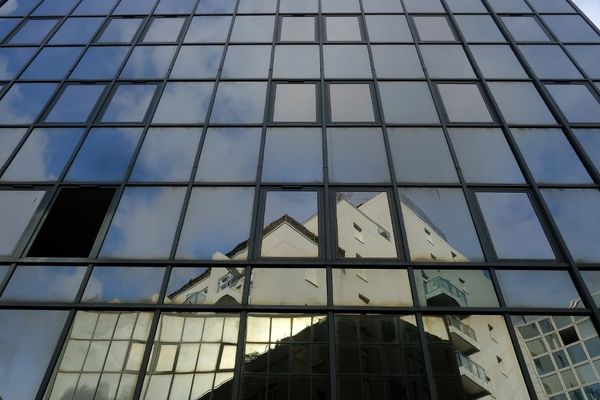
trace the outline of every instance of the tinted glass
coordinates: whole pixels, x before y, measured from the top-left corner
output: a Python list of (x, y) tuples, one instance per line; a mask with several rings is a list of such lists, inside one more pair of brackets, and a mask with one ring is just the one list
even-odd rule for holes
[(533, 84), (526, 82), (490, 82), (489, 86), (493, 96), (502, 114), (508, 123), (521, 124), (550, 124), (555, 123), (555, 120), (540, 96)]
[(198, 5), (196, 11), (197, 14), (222, 14), (233, 13), (237, 1), (231, 0), (201, 0)]
[(402, 79), (403, 78), (424, 78), (423, 69), (416, 50), (413, 45), (374, 45), (371, 47), (374, 67), (378, 78)]
[(511, 79), (523, 79), (528, 77), (514, 53), (508, 45), (471, 45), (470, 49), (480, 70), (485, 78), (490, 79), (504, 78)]
[(206, 117), (210, 98), (213, 92), (213, 82), (168, 82), (163, 92), (153, 118), (153, 123), (172, 123), (191, 124), (204, 122)]
[(128, 52), (128, 47), (103, 47), (90, 47), (86, 52), (71, 75), (71, 78), (78, 79), (113, 79), (126, 56)]
[(442, 3), (438, 0), (407, 0), (404, 2), (406, 9), (406, 11), (410, 13), (444, 13), (445, 9), (443, 8)]
[(369, 0), (363, 2), (363, 6), (365, 13), (403, 13), (403, 8), (401, 2), (398, 0)]
[(250, 14), (259, 13), (275, 13), (277, 5), (277, 0), (240, 0), (238, 8), (238, 13)]
[(298, 13), (302, 14), (307, 13), (314, 13), (318, 12), (318, 0), (305, 0), (300, 2), (293, 0), (280, 0), (279, 7), (279, 13)]
[[(326, 278), (325, 269), (321, 268), (254, 268), (252, 271), (252, 279), (253, 285), (250, 292), (249, 303), (259, 305), (326, 305)], [(295, 290), (281, 290), (284, 288), (298, 288)]]
[(34, 121), (56, 88), (57, 85), (53, 83), (16, 83), (6, 92), (0, 101), (0, 123), (5, 124), (28, 124)]
[(278, 83), (275, 88), (275, 94), (273, 116), (273, 122), (317, 122), (317, 92), (315, 84), (288, 84)]
[(536, 75), (541, 79), (579, 79), (581, 76), (577, 69), (560, 47), (555, 45), (521, 45), (519, 48)]
[(298, 41), (315, 41), (316, 30), (315, 23), (315, 17), (293, 17), (285, 16), (281, 18), (281, 25), (280, 40), (293, 42)]
[(82, 0), (77, 7), (73, 13), (75, 15), (98, 15), (107, 14), (114, 6), (117, 0)]
[(10, 255), (14, 250), (18, 242), (28, 225), (44, 195), (46, 191), (0, 191), (0, 222), (4, 229), (0, 230), (0, 255)]
[(430, 91), (426, 83), (420, 82), (378, 82), (385, 120), (389, 123), (438, 123), (439, 121)]
[(542, 307), (571, 308), (571, 302), (580, 298), (569, 276), (568, 272), (564, 271), (497, 271), (498, 280), (506, 302), (509, 307)]
[(157, 0), (121, 0), (119, 4), (114, 13), (117, 14), (148, 14), (156, 4)]
[[(490, 273), (486, 270), (432, 270), (419, 270), (415, 271), (415, 276), (419, 301), (421, 305), (434, 306), (459, 307), (498, 307), (498, 302)], [(462, 330), (465, 332), (469, 330)]]
[(405, 15), (367, 15), (365, 18), (369, 40), (372, 42), (412, 42), (413, 40)]
[(361, 41), (362, 39), (361, 26), (358, 17), (353, 16), (343, 17), (326, 16), (325, 19), (325, 32), (327, 41)]
[(565, 42), (600, 42), (600, 36), (580, 15), (544, 15), (542, 18), (556, 36), (558, 40)]
[(533, 11), (529, 8), (524, 0), (489, 0), (489, 2), (495, 12), (500, 13), (529, 13)]
[(596, 129), (575, 129), (577, 130), (572, 130), (595, 166), (600, 170), (600, 130)]
[(12, 275), (9, 283), (1, 296), (1, 301), (30, 301), (34, 302), (43, 301), (71, 302), (74, 301), (80, 286), (86, 270), (86, 267), (62, 266), (32, 266), (19, 266)]
[(235, 18), (230, 40), (233, 42), (270, 42), (273, 40), (275, 20), (275, 16), (239, 16)]
[(536, 18), (532, 16), (504, 16), (506, 17), (501, 17), (503, 22), (512, 36), (517, 41), (539, 41), (543, 42), (550, 41), (548, 34), (544, 31)]
[(7, 43), (16, 44), (37, 44), (41, 43), (55, 25), (58, 20), (54, 19), (30, 19), (25, 21), (25, 22), (10, 39)]
[(56, 80), (62, 80), (65, 75), (75, 61), (77, 57), (81, 52), (81, 48), (75, 47), (47, 47), (42, 50), (23, 73), (20, 79), (35, 80), (39, 79)]
[(111, 266), (109, 267), (95, 267), (89, 279), (81, 301), (83, 302), (116, 303), (155, 303), (158, 301), (159, 293), (164, 273), (164, 268), (148, 267), (121, 267)]
[(112, 97), (109, 104), (102, 117), (102, 122), (142, 122), (145, 118), (146, 113), (155, 91), (157, 85), (149, 84), (120, 84), (117, 88)]
[(424, 61), (425, 66), (428, 70), (431, 78), (447, 78), (451, 79), (466, 78), (475, 78), (474, 72), (462, 47), (458, 45), (424, 45), (420, 47)]
[(481, 0), (447, 0), (446, 2), (449, 8), (453, 13), (468, 12), (480, 12), (485, 13), (487, 10), (483, 4)]
[(111, 20), (100, 36), (98, 40), (100, 43), (104, 42), (109, 43), (113, 42), (122, 43), (128, 43), (132, 41), (140, 26), (143, 18), (130, 18), (124, 19), (120, 18), (111, 19)]
[(597, 98), (586, 85), (580, 84), (571, 84), (567, 85), (553, 84), (546, 84), (545, 86), (569, 122), (576, 123), (596, 123), (600, 122), (600, 104)]
[(177, 41), (186, 18), (154, 18), (147, 29), (142, 42), (173, 42)]
[(196, 0), (160, 0), (154, 12), (158, 14), (188, 14), (192, 12), (196, 3)]
[(273, 66), (273, 78), (320, 78), (320, 59), (318, 46), (304, 45), (276, 45)]
[(90, 117), (91, 113), (99, 99), (105, 88), (105, 85), (69, 85), (64, 90), (45, 119), (46, 122), (70, 122), (74, 123), (87, 121)]
[(27, 14), (36, 6), (41, 2), (38, 0), (24, 0), (18, 1), (14, 0), (10, 0), (4, 3), (0, 9), (0, 15), (13, 16), (22, 16)]
[(91, 40), (93, 36), (97, 31), (103, 21), (103, 18), (67, 18), (67, 19), (53, 36), (49, 42), (51, 44), (85, 44)]
[(326, 45), (323, 49), (324, 70), (325, 78), (363, 78), (368, 79), (372, 77), (371, 66), (369, 59), (369, 55), (366, 46), (358, 45)]
[(438, 16), (415, 16), (413, 20), (418, 32), (419, 39), (422, 41), (455, 41), (454, 34), (448, 22), (447, 18)]
[(176, 79), (198, 79), (215, 78), (220, 64), (223, 50), (222, 46), (182, 46), (179, 52), (175, 63), (171, 72), (170, 77)]
[(462, 34), (467, 42), (505, 42), (505, 39), (492, 17), (488, 15), (456, 15), (455, 18), (458, 26)]
[(330, 104), (330, 117), (333, 122), (374, 122), (375, 118), (371, 88), (369, 84), (329, 84)]
[(197, 17), (193, 17), (184, 40), (184, 43), (216, 43), (225, 42), (231, 21), (231, 17), (227, 16), (199, 16)]
[(24, 136), (27, 130), (26, 128), (4, 128), (0, 130), (0, 169), (11, 155)]
[(260, 82), (220, 82), (217, 91), (211, 116), (211, 122), (216, 123), (258, 123), (263, 121), (266, 94), (266, 83)]
[(600, 56), (600, 46), (596, 45), (574, 45), (570, 46), (567, 46), (569, 53), (573, 56), (575, 60), (584, 71), (587, 74), (594, 79), (600, 78), (600, 63), (596, 63)]
[(407, 270), (359, 269), (332, 269), (333, 291), (333, 301), (335, 305), (346, 306), (413, 306)]
[(5, 80), (11, 80), (16, 76), (35, 52), (35, 48), (17, 47), (8, 47), (4, 48), (0, 48), (0, 61), (4, 67), (0, 71), (0, 79)]
[(128, 79), (162, 79), (166, 74), (176, 48), (172, 46), (136, 46), (126, 63), (121, 74), (121, 78)]
[(600, 302), (600, 300), (597, 294), (600, 292), (600, 271), (581, 271), (581, 274), (585, 282), (585, 284), (592, 295), (597, 307)]
[(257, 79), (261, 78), (266, 79), (268, 76), (271, 50), (271, 46), (228, 46), (221, 77), (226, 78), (251, 79), (255, 78)]
[(486, 104), (479, 87), (477, 84), (444, 84), (438, 83), (437, 88), (443, 102), (448, 121), (453, 123), (468, 122), (490, 123), (494, 121)]

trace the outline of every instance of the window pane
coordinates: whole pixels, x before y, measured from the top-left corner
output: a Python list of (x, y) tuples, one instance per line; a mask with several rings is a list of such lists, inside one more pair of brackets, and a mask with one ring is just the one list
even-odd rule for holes
[(359, 19), (357, 16), (340, 17), (326, 16), (325, 19), (325, 25), (326, 41), (361, 41), (362, 37)]
[(398, 0), (367, 0), (363, 2), (363, 3), (365, 13), (403, 13), (402, 3)]
[(286, 84), (280, 83), (275, 86), (275, 93), (273, 117), (273, 122), (317, 122), (317, 89), (316, 84)]
[(102, 117), (102, 122), (144, 122), (148, 107), (156, 90), (156, 85), (152, 84), (120, 84), (114, 93), (110, 102)]
[(332, 122), (374, 122), (375, 118), (371, 88), (368, 84), (333, 84), (329, 84), (330, 103), (330, 116)]
[(117, 0), (82, 0), (77, 7), (73, 13), (75, 15), (103, 15), (108, 14), (115, 4)]
[(164, 273), (164, 268), (150, 267), (124, 267), (110, 266), (108, 267), (94, 267), (93, 271), (89, 279), (81, 301), (95, 303), (157, 303)]
[(318, 0), (305, 0), (301, 1), (291, 0), (280, 0), (279, 11), (281, 13), (296, 13), (300, 14), (311, 13), (318, 13)]
[(500, 13), (531, 13), (532, 11), (527, 5), (524, 0), (488, 0), (495, 12)]
[(125, 15), (129, 14), (142, 15), (150, 13), (155, 4), (156, 4), (157, 0), (121, 0), (119, 4), (114, 13), (117, 14), (121, 14)]
[(182, 230), (181, 237), (178, 245), (176, 257), (182, 259), (239, 260), (247, 259), (247, 250), (254, 195), (254, 188), (215, 188), (203, 187), (193, 189)]
[(197, 16), (192, 18), (185, 38), (183, 43), (220, 43), (225, 42), (228, 34), (231, 21), (231, 16)]
[(476, 196), (495, 249), (497, 257), (503, 259), (523, 259), (527, 258), (542, 259), (555, 259), (554, 253), (548, 242), (545, 233), (526, 193), (478, 192)]
[(159, 258), (164, 259), (168, 258), (185, 194), (185, 188), (178, 188), (160, 187), (156, 188), (138, 187), (128, 187), (125, 191), (116, 211), (100, 252), (100, 258)]
[(5, 80), (12, 80), (21, 70), (32, 56), (36, 50), (35, 48), (21, 47), (7, 47), (3, 48), (0, 48), (0, 63), (2, 63), (3, 67), (0, 71), (0, 79)]
[(581, 271), (581, 274), (588, 289), (592, 295), (592, 296), (597, 307), (600, 302), (600, 298), (597, 296), (600, 291), (600, 271)]
[[(321, 128), (270, 128), (267, 129), (263, 163), (262, 178), (263, 182), (321, 182), (323, 176), (322, 143)], [(301, 167), (288, 161), (292, 159), (303, 160)]]
[(168, 82), (163, 92), (152, 121), (154, 123), (168, 123), (189, 124), (202, 123), (205, 121), (209, 103), (213, 90), (213, 82)]
[(230, 267), (219, 267), (211, 268), (183, 266), (185, 267), (174, 267), (170, 273), (169, 283), (164, 301), (167, 304), (219, 304), (223, 303), (234, 304), (242, 304), (242, 298), (243, 288), (245, 277), (245, 267), (238, 268)]
[(419, 78), (424, 78), (423, 69), (416, 50), (413, 45), (375, 45), (371, 46), (374, 66), (378, 78), (388, 79)]
[(442, 99), (448, 120), (452, 123), (471, 122), (490, 123), (494, 121), (482, 96), (479, 86), (476, 84), (444, 84), (438, 83), (437, 88)]
[(40, 52), (20, 77), (20, 79), (35, 80), (49, 80), (53, 79), (58, 80), (62, 80), (67, 72), (73, 64), (83, 48), (77, 47), (46, 47)]
[(26, 128), (4, 128), (0, 130), (0, 169), (4, 165), (23, 138), (27, 130)]
[(466, 181), (472, 183), (524, 183), (523, 177), (505, 138), (502, 131), (496, 128), (487, 129), (483, 128), (456, 128), (449, 131), (463, 175)]
[(318, 198), (316, 192), (300, 191), (267, 191), (266, 196), (263, 220), (263, 228), (261, 234), (261, 257), (306, 257), (313, 258), (319, 256), (318, 219)]
[(99, 43), (130, 43), (133, 39), (139, 28), (143, 20), (142, 18), (129, 18), (125, 19), (119, 18), (112, 18), (108, 25), (104, 30), (98, 40)]
[(74, 301), (85, 273), (87, 267), (61, 266), (21, 266), (16, 269), (1, 297), (1, 301), (29, 301), (34, 302), (45, 301), (70, 302)]
[(83, 85), (73, 84), (66, 87), (55, 104), (50, 112), (45, 119), (46, 122), (65, 122), (70, 123), (85, 122), (90, 118), (90, 114), (94, 108), (105, 88), (105, 85)]
[(272, 42), (273, 40), (275, 20), (275, 15), (269, 16), (237, 16), (235, 19), (233, 29), (231, 35), (231, 42)]
[(385, 120), (389, 123), (399, 123), (403, 124), (414, 123), (439, 123), (439, 119), (427, 84), (423, 82), (378, 82)]
[(154, 12), (157, 14), (188, 14), (192, 12), (194, 8), (196, 1), (194, 0), (160, 0), (160, 1)]
[(276, 13), (277, 0), (240, 0), (238, 8), (238, 13), (249, 14)]
[(468, 78), (475, 78), (475, 74), (464, 51), (460, 45), (423, 45), (420, 46), (425, 66), (428, 70), (431, 78), (447, 78), (451, 79)]
[(336, 198), (337, 252), (338, 258), (395, 258), (397, 255), (396, 251), (394, 233), (392, 225), (387, 192), (335, 192)]
[(389, 170), (381, 128), (328, 128), (327, 132), (330, 179), (334, 182), (368, 183), (383, 182), (389, 182)]
[(32, 124), (54, 91), (58, 85), (54, 83), (16, 83), (7, 91), (0, 101), (0, 124)]
[(204, 141), (195, 179), (198, 182), (255, 182), (260, 146), (261, 128), (209, 128)]
[(325, 78), (340, 78), (344, 79), (361, 78), (369, 79), (372, 77), (371, 66), (369, 59), (369, 55), (366, 46), (358, 45), (325, 45), (323, 49), (324, 69)]
[(565, 42), (600, 42), (600, 37), (582, 17), (578, 15), (544, 15), (542, 18), (556, 36), (558, 40)]
[(519, 48), (536, 75), (541, 79), (581, 79), (582, 77), (574, 65), (558, 45), (521, 45)]
[(462, 34), (467, 42), (505, 42), (505, 39), (492, 17), (488, 15), (456, 15), (455, 18), (458, 26)]
[(591, 179), (583, 167), (576, 154), (560, 129), (515, 129), (511, 130), (536, 181), (543, 183), (591, 183)]
[(577, 129), (573, 131), (575, 135), (596, 167), (596, 168), (600, 170), (600, 130), (596, 129)]
[(97, 31), (104, 19), (102, 18), (67, 18), (56, 33), (53, 36), (49, 42), (49, 44), (85, 44), (89, 42)]
[(584, 71), (587, 74), (594, 79), (600, 78), (600, 65), (597, 61), (600, 57), (600, 45), (572, 45), (567, 47), (569, 53), (573, 56), (575, 60)]
[(38, 128), (31, 133), (5, 172), (2, 176), (2, 181), (53, 181), (58, 179), (82, 135), (83, 129), (75, 128), (58, 128), (54, 129)]
[(320, 79), (320, 59), (318, 46), (304, 45), (276, 45), (273, 68), (273, 78), (283, 78), (287, 79), (304, 78), (310, 79), (311, 78)]
[(201, 0), (198, 5), (196, 12), (198, 14), (229, 14), (233, 13), (237, 1), (231, 0)]
[(129, 128), (93, 128), (86, 138), (74, 161), (70, 168), (66, 178), (67, 181), (120, 181), (123, 177), (132, 157), (133, 153), (136, 148), (142, 133), (141, 129)]
[(0, 15), (13, 16), (21, 16), (26, 15), (36, 6), (41, 2), (38, 0), (23, 0), (18, 2), (13, 0), (10, 0), (4, 4), (0, 8)]
[(223, 50), (223, 46), (182, 46), (180, 50), (175, 63), (171, 72), (170, 77), (174, 79), (198, 79), (215, 78), (220, 64)]
[(0, 232), (0, 255), (11, 255), (37, 209), (46, 191), (12, 191), (4, 190), (0, 192), (0, 225), (4, 227)]
[(456, 41), (454, 34), (450, 26), (447, 18), (442, 16), (414, 16), (413, 20), (417, 30), (420, 41)]
[(370, 42), (412, 42), (413, 40), (405, 15), (367, 15), (365, 18)]
[(229, 78), (240, 79), (249, 78), (247, 79), (260, 78), (265, 79), (268, 77), (271, 51), (271, 46), (228, 46), (222, 73), (222, 78)]
[(454, 13), (459, 13), (463, 12), (470, 13), (468, 12), (479, 13), (484, 13), (488, 11), (483, 4), (481, 0), (447, 0), (448, 8)]
[[(326, 276), (324, 268), (253, 268), (252, 273), (252, 280), (253, 284), (250, 292), (249, 303), (256, 305), (326, 305)], [(280, 290), (283, 288), (298, 288), (295, 290)]]
[(323, 0), (321, 5), (323, 13), (360, 13), (360, 8), (359, 1), (355, 0)]
[(406, 270), (401, 270), (391, 269), (387, 270), (379, 269), (344, 269), (332, 269), (333, 287), (333, 301), (335, 305), (346, 306), (413, 306), (410, 288), (408, 274)]
[(545, 32), (536, 18), (532, 16), (505, 16), (501, 18), (515, 41), (538, 41), (545, 42), (550, 41), (550, 39), (546, 32)]
[(175, 46), (138, 46), (135, 47), (123, 69), (120, 77), (126, 79), (162, 79), (166, 74), (172, 58), (175, 52)]
[[(512, 307), (524, 307), (573, 308), (572, 302), (580, 298), (572, 282), (568, 272), (564, 271), (524, 271), (500, 270), (496, 272), (507, 306)], [(581, 302), (578, 307), (582, 307)]]
[(145, 138), (129, 180), (134, 181), (157, 182), (187, 182), (190, 177), (192, 166), (200, 141), (201, 129), (197, 128), (151, 128)]
[(143, 42), (147, 43), (156, 42), (176, 42), (183, 26), (186, 18), (153, 18), (143, 38)]
[(600, 260), (600, 251), (596, 239), (600, 233), (600, 227), (597, 222), (600, 217), (600, 192), (595, 190), (577, 189), (569, 190), (547, 189), (542, 191), (545, 200), (564, 240), (576, 262), (596, 262)]
[(487, 270), (432, 270), (417, 270), (414, 272), (418, 293), (419, 302), (424, 306), (463, 307), (499, 307), (497, 298), (490, 274)]
[(562, 112), (570, 123), (596, 123), (600, 122), (600, 104), (597, 98), (592, 94), (587, 86), (583, 84), (571, 84), (567, 85), (561, 84), (546, 84), (545, 86), (550, 93)]
[(508, 45), (471, 45), (470, 49), (480, 70), (485, 78), (490, 79), (524, 79), (528, 77), (514, 53)]
[(445, 10), (439, 0), (407, 0), (403, 3), (405, 3), (406, 11), (410, 13), (444, 13)]
[(540, 96), (533, 84), (526, 82), (490, 82), (489, 87), (500, 110), (508, 123), (517, 124), (554, 124), (555, 120)]
[(211, 123), (259, 123), (263, 121), (266, 94), (266, 83), (262, 82), (220, 82), (217, 91), (211, 118)]
[(56, 19), (27, 19), (25, 22), (11, 38), (7, 43), (14, 44), (40, 44), (56, 24), (58, 20)]
[(412, 261), (450, 262), (483, 261), (483, 255), (464, 196), (460, 189), (446, 188), (400, 188), (399, 192), (402, 215)]
[(91, 79), (95, 80), (106, 79), (113, 79), (126, 56), (128, 52), (128, 48), (124, 46), (112, 47), (99, 46), (97, 47), (90, 47), (86, 52), (71, 75), (71, 78), (78, 79)]
[[(298, 41), (315, 41), (316, 30), (315, 23), (315, 17), (310, 16), (306, 17), (305, 16), (297, 17), (283, 16), (281, 19), (281, 25), (280, 40), (293, 42)], [(283, 3), (279, 6), (282, 7)]]

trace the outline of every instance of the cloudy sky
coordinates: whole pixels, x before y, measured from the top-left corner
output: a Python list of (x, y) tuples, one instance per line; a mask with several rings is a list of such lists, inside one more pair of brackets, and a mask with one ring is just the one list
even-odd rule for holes
[(575, 0), (575, 2), (590, 18), (596, 25), (600, 27), (600, 0)]

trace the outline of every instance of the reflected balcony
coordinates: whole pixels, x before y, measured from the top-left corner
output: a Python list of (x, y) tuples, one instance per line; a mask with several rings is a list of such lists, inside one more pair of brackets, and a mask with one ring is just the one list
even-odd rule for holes
[(489, 379), (486, 374), (485, 369), (475, 362), (459, 351), (456, 351), (456, 354), (459, 367), (459, 371), (464, 391), (473, 398), (475, 399), (486, 396), (491, 394)]
[(468, 355), (480, 351), (480, 349), (475, 332), (471, 327), (462, 321), (456, 316), (447, 316), (448, 324), (448, 328), (451, 340), (455, 348), (464, 354)]
[(425, 293), (428, 305), (433, 306), (452, 306), (467, 307), (467, 300), (465, 292), (459, 289), (448, 280), (440, 276), (437, 276), (425, 282)]

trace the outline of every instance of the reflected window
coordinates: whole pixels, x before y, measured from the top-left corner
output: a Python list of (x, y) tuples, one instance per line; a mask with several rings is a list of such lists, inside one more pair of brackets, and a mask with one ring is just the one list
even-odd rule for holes
[(113, 79), (126, 56), (128, 52), (128, 48), (124, 46), (115, 47), (101, 46), (97, 46), (89, 48), (72, 73), (70, 78), (79, 79), (90, 79), (94, 80), (107, 79)]
[(46, 122), (84, 123), (90, 118), (91, 113), (99, 99), (105, 88), (105, 85), (93, 85), (73, 84), (65, 87), (65, 88), (45, 119)]
[(28, 266), (19, 266), (12, 275), (9, 283), (4, 290), (0, 299), (2, 301), (13, 301), (48, 302), (52, 301), (63, 302), (73, 302), (77, 294), (87, 267), (63, 266), (44, 266), (30, 265)]
[(532, 16), (503, 16), (501, 18), (514, 40), (518, 42), (520, 41), (524, 42), (531, 41), (547, 42), (551, 40), (548, 35), (542, 27), (536, 17)]
[(362, 41), (361, 25), (358, 16), (349, 16), (345, 17), (331, 16), (325, 16), (325, 22), (326, 40), (331, 42), (336, 41)]
[(273, 66), (273, 78), (293, 79), (300, 78), (311, 79), (309, 78), (320, 79), (320, 64), (319, 47), (315, 45), (276, 45)]
[(411, 261), (448, 262), (459, 262), (480, 261), (484, 260), (481, 248), (465, 198), (461, 190), (452, 188), (400, 188), (399, 193), (402, 217), (409, 246)]
[(379, 269), (336, 269), (332, 270), (333, 288), (333, 304), (340, 306), (410, 306), (413, 305), (407, 270), (389, 269), (390, 270)]
[(12, 80), (21, 70), (37, 50), (35, 48), (23, 47), (6, 47), (4, 48), (0, 48), (0, 62), (2, 63), (3, 67), (0, 73), (0, 79), (5, 80)]
[[(322, 132), (321, 128), (267, 128), (262, 173), (262, 182), (321, 182), (323, 177)], [(301, 169), (288, 161), (294, 159), (304, 160)]]
[(112, 18), (97, 40), (100, 43), (131, 43), (137, 32), (143, 20), (142, 18)]
[(192, 12), (195, 6), (196, 2), (195, 0), (160, 0), (159, 3), (154, 11), (155, 14), (188, 14)]
[(495, 250), (496, 256), (501, 259), (555, 259), (554, 253), (529, 198), (526, 193), (490, 192), (477, 192), (476, 196)]
[(64, 343), (62, 351), (46, 392), (45, 398), (56, 399), (66, 398), (73, 395), (77, 398), (85, 398), (95, 393), (103, 398), (116, 398), (129, 399), (133, 395), (149, 333), (152, 313), (108, 311), (77, 311), (71, 329)]
[(261, 257), (299, 257), (314, 258), (319, 256), (319, 235), (318, 200), (317, 192), (305, 191), (267, 191), (265, 198), (265, 209), (263, 217), (263, 227), (260, 238), (261, 246)]
[[(183, 43), (221, 43), (225, 42), (228, 34), (231, 21), (231, 16), (193, 16)], [(202, 4), (204, 0), (200, 2)]]
[(439, 123), (437, 112), (429, 89), (427, 83), (423, 82), (378, 82), (385, 121), (392, 124), (397, 123)]
[(8, 310), (2, 309), (0, 313), (0, 323), (3, 327), (0, 331), (1, 354), (0, 361), (0, 368), (3, 372), (0, 377), (1, 396), (6, 399), (20, 399), (25, 398), (30, 399), (35, 397), (52, 356), (64, 325), (67, 319), (68, 311), (39, 310)]
[(414, 42), (405, 15), (367, 15), (365, 18), (369, 39), (371, 43), (382, 42)]
[(185, 188), (157, 187), (130, 187), (125, 190), (111, 223), (100, 253), (101, 258), (168, 258), (171, 248), (185, 194)]
[(0, 193), (0, 225), (5, 228), (0, 230), (0, 255), (11, 255), (37, 209), (46, 191), (16, 191), (2, 190)]
[(521, 151), (533, 175), (537, 182), (546, 183), (591, 183), (591, 179), (582, 165), (578, 157), (560, 129), (537, 129), (513, 128), (511, 131), (516, 140)]
[(232, 123), (236, 124), (251, 123), (261, 123), (263, 120), (267, 86), (266, 82), (219, 82), (211, 116), (211, 123)]
[(394, 231), (392, 225), (387, 192), (368, 192), (335, 192), (337, 236), (337, 254), (339, 258), (395, 258), (397, 254), (395, 244)]
[(551, 31), (556, 35), (557, 39), (563, 42), (600, 42), (600, 35), (579, 15), (545, 15), (541, 17), (546, 24), (547, 24)]
[[(443, 131), (439, 128), (388, 128), (388, 134), (392, 158), (396, 175), (396, 179), (400, 182), (458, 182), (458, 178), (448, 146)], [(417, 164), (420, 168), (414, 168)]]
[(475, 78), (475, 74), (472, 68), (464, 50), (461, 45), (422, 45), (420, 47), (424, 62), (424, 65), (432, 78), (451, 79), (462, 79)]
[(514, 53), (508, 45), (470, 45), (470, 49), (481, 72), (486, 79), (524, 79), (528, 77), (519, 61), (516, 57)]
[(139, 123), (144, 121), (151, 101), (154, 95), (156, 88), (156, 84), (120, 84), (114, 92), (110, 101), (102, 117), (101, 122), (110, 122)]
[[(280, 40), (286, 42), (299, 42), (316, 41), (316, 34), (315, 17), (311, 16), (281, 16)], [(279, 6), (282, 7), (283, 4)]]
[[(19, 79), (34, 80), (62, 80), (79, 55), (82, 49), (79, 47), (46, 47), (40, 52), (23, 73)], [(14, 56), (21, 56), (18, 53)], [(2, 57), (0, 52), (0, 59)]]
[(187, 182), (190, 177), (192, 166), (200, 141), (201, 129), (197, 128), (151, 128), (145, 138), (129, 180), (134, 181), (157, 182)]
[(325, 268), (253, 268), (252, 273), (251, 284), (252, 284), (249, 296), (249, 304), (260, 305), (326, 305), (326, 272)]
[(497, 270), (496, 272), (500, 286), (508, 307), (574, 308), (584, 306), (580, 303), (575, 303), (580, 298), (572, 282), (568, 272), (564, 271), (539, 271), (507, 270)]
[[(149, 26), (146, 31), (142, 41), (146, 43), (159, 42), (176, 42), (179, 36), (185, 20), (183, 17), (173, 18), (154, 17), (151, 21)], [(166, 4), (163, 0), (162, 4)]]
[(447, 118), (450, 123), (459, 123), (463, 122), (474, 123), (488, 123), (495, 122), (482, 96), (481, 90), (477, 84), (446, 84), (438, 83), (437, 88), (443, 103)]
[(447, 18), (442, 16), (416, 16), (412, 18), (414, 23), (415, 24), (420, 41), (456, 41), (454, 34), (450, 26)]
[(222, 78), (228, 79), (267, 79), (269, 73), (269, 69), (271, 50), (271, 46), (248, 46), (240, 45), (238, 46), (228, 46), (222, 72)]
[(267, 16), (236, 16), (230, 40), (232, 42), (265, 42), (269, 43), (273, 41), (275, 24), (275, 15), (269, 15)]
[(509, 124), (555, 124), (555, 120), (532, 83), (526, 82), (489, 82), (489, 86), (493, 96), (502, 114)]
[(248, 242), (254, 196), (254, 188), (200, 187), (193, 189), (191, 195), (177, 250), (176, 257), (180, 259), (238, 260), (248, 259)]
[(600, 170), (600, 129), (575, 129), (573, 131), (578, 140), (593, 163), (596, 167), (596, 168)]
[(600, 65), (597, 61), (600, 57), (600, 45), (572, 45), (567, 47), (568, 51), (578, 64), (591, 79), (600, 79)]
[(164, 302), (167, 304), (191, 304), (195, 305), (206, 304), (241, 304), (244, 286), (245, 274), (245, 267), (215, 267), (211, 268), (186, 266), (184, 267), (174, 267), (171, 272), (168, 286)]
[(403, 3), (405, 3), (406, 11), (409, 13), (444, 13), (445, 10), (440, 0), (407, 0)]
[(330, 101), (330, 117), (332, 122), (375, 122), (375, 118), (372, 89), (368, 83), (342, 84), (332, 83), (328, 85)]
[(28, 129), (25, 128), (0, 128), (0, 169), (4, 164), (8, 160), (23, 138)]
[(303, 84), (281, 83), (275, 84), (275, 94), (273, 114), (272, 118), (274, 122), (317, 122), (317, 85), (304, 83)]
[(195, 399), (206, 398), (224, 399), (231, 397), (239, 326), (239, 316), (235, 314), (187, 313), (166, 313), (161, 315), (142, 389), (141, 399), (191, 398)]
[(414, 271), (419, 301), (423, 306), (444, 307), (498, 307), (499, 305), (490, 274), (487, 270), (452, 270), (428, 269)]
[(560, 109), (569, 122), (574, 123), (600, 123), (600, 103), (595, 95), (591, 92), (589, 86), (582, 84), (546, 84), (545, 86)]
[(30, 124), (34, 122), (42, 109), (53, 93), (57, 86), (55, 83), (16, 83), (6, 92), (0, 101), (0, 124)]
[(563, 50), (557, 45), (520, 45), (519, 49), (534, 72), (540, 79), (581, 79), (582, 76)]
[(196, 182), (253, 182), (256, 177), (260, 146), (261, 128), (209, 128), (204, 140), (195, 178)]
[(411, 45), (371, 45), (374, 67), (378, 78), (391, 79), (416, 78), (424, 78), (424, 73), (415, 46)]
[(182, 46), (179, 52), (175, 63), (171, 72), (170, 77), (174, 79), (202, 79), (215, 78), (220, 64), (223, 50), (223, 46)]
[(505, 42), (504, 37), (492, 17), (488, 15), (455, 15), (454, 17), (459, 28), (466, 42)]
[(58, 179), (66, 165), (83, 133), (83, 129), (77, 128), (58, 128), (54, 129), (38, 128), (33, 130), (2, 176), (1, 181), (29, 181), (33, 182), (50, 181), (54, 181)]
[(71, 166), (65, 180), (70, 181), (120, 181), (123, 177), (141, 136), (141, 129), (129, 128), (93, 128), (88, 135)]
[(323, 50), (324, 74), (325, 78), (351, 79), (356, 78), (370, 79), (372, 76), (371, 66), (367, 47), (362, 45), (324, 45)]
[(8, 41), (9, 44), (40, 44), (56, 24), (58, 20), (56, 19), (27, 19), (25, 22)]
[(152, 267), (125, 267), (109, 266), (107, 267), (94, 267), (91, 275), (87, 283), (86, 288), (81, 301), (88, 303), (155, 303), (158, 301), (160, 288), (162, 283), (164, 272), (164, 268)]
[(332, 182), (363, 183), (390, 182), (389, 168), (381, 128), (328, 128), (327, 132), (329, 167), (329, 176)]
[(166, 75), (175, 51), (175, 46), (137, 46), (133, 50), (122, 71), (120, 77), (124, 79), (162, 79)]
[(168, 123), (187, 124), (204, 123), (208, 109), (210, 98), (213, 92), (213, 82), (169, 82), (165, 87), (152, 120), (153, 123)]
[(53, 36), (49, 42), (49, 44), (85, 44), (89, 42), (97, 31), (104, 19), (102, 18), (95, 18), (88, 17), (84, 18), (67, 18), (65, 22), (61, 25), (59, 29)]
[(449, 130), (452, 141), (461, 169), (463, 176), (467, 182), (474, 183), (524, 183), (524, 179), (516, 161), (501, 130), (497, 128), (452, 128)]

